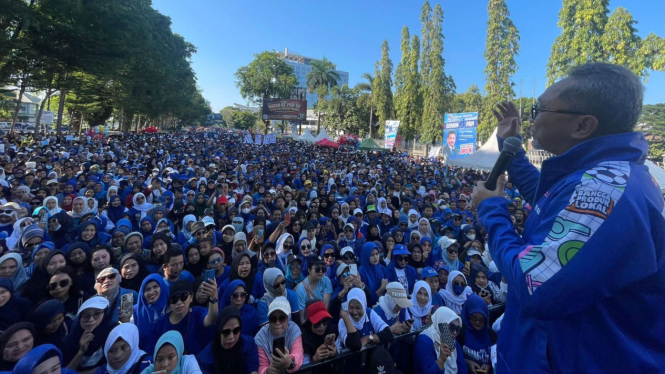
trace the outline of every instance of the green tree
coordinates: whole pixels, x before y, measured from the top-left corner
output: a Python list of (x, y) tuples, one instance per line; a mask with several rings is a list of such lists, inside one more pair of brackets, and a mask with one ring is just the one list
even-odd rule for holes
[(505, 0), (489, 0), (488, 5), (489, 18), (487, 24), (486, 48), (484, 54), (487, 64), (484, 72), (486, 77), (484, 104), (479, 114), (478, 138), (484, 143), (498, 124), (491, 111), (500, 101), (511, 100), (516, 96), (513, 88), (514, 84), (511, 80), (517, 69), (515, 57), (519, 52), (519, 33), (512, 21)]
[(401, 50), (401, 57), (399, 62), (395, 71), (395, 78), (394, 83), (395, 87), (394, 98), (394, 105), (397, 117), (402, 122), (400, 127), (404, 126), (404, 122), (403, 117), (405, 117), (406, 107), (406, 96), (404, 91), (409, 75), (409, 60), (411, 52), (410, 49), (410, 35), (408, 27), (404, 26), (402, 29)]
[(665, 67), (665, 41), (651, 32), (644, 40), (636, 34), (635, 26), (636, 22), (626, 8), (617, 7), (609, 17), (609, 0), (564, 0), (559, 16), (558, 26), (562, 29), (562, 33), (555, 40), (547, 68), (548, 85), (565, 76), (570, 67), (590, 62), (609, 62), (625, 66), (642, 78), (648, 77), (649, 70), (657, 70), (662, 71)]
[(367, 128), (369, 132), (369, 137), (372, 137), (372, 129), (375, 125), (374, 118), (374, 107), (375, 109), (373, 93), (374, 77), (369, 73), (363, 73), (361, 77), (366, 81), (357, 84), (353, 89), (359, 94), (357, 99), (359, 107), (366, 108), (369, 112), (369, 124)]
[(251, 112), (247, 111), (243, 111), (237, 110), (238, 111), (233, 111), (231, 116), (233, 123), (233, 128), (243, 130), (247, 130), (252, 128), (256, 126), (259, 121), (257, 115)]
[(381, 47), (381, 59), (378, 65), (377, 74), (375, 78), (375, 88), (373, 92), (377, 109), (377, 113), (380, 123), (378, 136), (382, 136), (384, 133), (386, 120), (394, 119), (395, 113), (393, 100), (392, 85), (393, 85), (392, 78), (393, 65), (389, 55), (389, 46), (387, 40), (384, 40)]
[[(423, 58), (421, 66), (423, 107), (421, 130), (421, 140), (425, 142), (434, 142), (442, 140), (442, 131), (443, 115), (452, 108), (455, 95), (455, 86), (453, 78), (445, 74), (445, 61), (442, 56), (444, 48), (443, 24), (444, 14), (440, 4), (437, 4), (432, 15), (421, 15), (421, 22), (423, 22)], [(427, 1), (423, 7), (423, 11), (430, 7)]]
[(297, 80), (291, 67), (274, 52), (265, 51), (259, 54), (256, 54), (254, 59), (249, 65), (239, 68), (235, 74), (236, 80), (236, 86), (240, 89), (240, 93), (244, 99), (256, 104), (260, 104), (265, 96), (272, 98), (286, 98), (290, 97), (292, 91), (297, 85)]
[(326, 114), (322, 119), (323, 125), (330, 131), (340, 131), (346, 133), (351, 133), (363, 136), (367, 134), (368, 128), (366, 125), (366, 119), (369, 113), (369, 106), (360, 98), (362, 94), (365, 99), (369, 96), (361, 90), (355, 88), (351, 89), (346, 85), (341, 86), (336, 86), (331, 89), (331, 96), (330, 100), (326, 100), (324, 109)]
[(649, 105), (644, 105), (641, 118), (638, 126), (644, 131), (649, 143), (649, 154), (650, 158), (657, 158), (662, 160), (663, 156), (665, 156), (665, 103), (659, 103), (661, 104)]
[(324, 106), (323, 102), (328, 95), (332, 87), (337, 86), (337, 83), (340, 78), (339, 74), (335, 70), (336, 66), (324, 56), (321, 61), (315, 60), (311, 62), (311, 69), (306, 78), (309, 93), (317, 93), (318, 101), (322, 105), (317, 105), (317, 132), (320, 132), (321, 112), (321, 107)]
[(420, 55), (420, 41), (418, 36), (414, 35), (411, 40), (410, 54), (408, 60), (408, 66), (406, 83), (403, 92), (403, 101), (398, 112), (398, 117), (400, 120), (400, 131), (407, 140), (415, 139), (416, 134), (419, 130), (422, 117), (423, 104), (420, 80), (421, 78), (418, 67)]

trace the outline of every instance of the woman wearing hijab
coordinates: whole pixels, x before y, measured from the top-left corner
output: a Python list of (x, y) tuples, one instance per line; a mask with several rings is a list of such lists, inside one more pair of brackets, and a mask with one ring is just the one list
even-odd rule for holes
[(458, 316), (461, 312), (463, 306), (469, 296), (473, 293), (471, 287), (467, 286), (467, 282), (465, 276), (459, 271), (451, 271), (448, 277), (448, 281), (445, 289), (441, 290), (440, 292), (444, 299), (447, 307), (454, 311)]
[(431, 290), (428, 283), (424, 281), (417, 281), (411, 295), (411, 299), (413, 306), (409, 308), (409, 313), (413, 319), (413, 329), (419, 329), (429, 324), (430, 322), (430, 316), (433, 310), (432, 301)]
[(463, 308), (461, 318), (463, 322), (462, 328), (457, 340), (463, 349), (465, 361), (470, 372), (474, 373), (479, 369), (491, 374), (493, 371), (491, 359), (491, 346), (496, 344), (498, 336), (489, 326), (489, 312), (487, 304), (479, 295), (470, 295), (467, 300)]
[(421, 245), (418, 242), (409, 244), (408, 249), (410, 251), (411, 255), (408, 262), (410, 266), (414, 268), (419, 276), (420, 277), (421, 272), (423, 268), (427, 267), (427, 265)]
[(64, 305), (57, 300), (47, 300), (37, 307), (32, 313), (30, 319), (33, 323), (35, 327), (35, 346), (43, 344), (50, 344), (59, 345), (63, 338), (68, 334), (70, 327), (66, 322), (65, 309)]
[[(124, 237), (123, 249), (122, 253), (130, 253), (142, 256), (143, 252), (143, 237), (140, 233), (136, 232), (130, 232)], [(122, 229), (126, 229), (124, 226)]]
[(464, 263), (459, 260), (459, 255), (460, 245), (453, 239), (443, 236), (437, 242), (440, 248), (441, 257), (444, 263), (449, 269), (454, 270), (462, 270), (464, 267)]
[(124, 289), (131, 290), (138, 292), (140, 289), (144, 279), (149, 275), (142, 257), (133, 253), (127, 253), (121, 257), (118, 263), (122, 279), (120, 285)]
[(251, 374), (259, 371), (258, 349), (253, 337), (241, 333), (243, 323), (240, 311), (231, 305), (222, 310), (218, 318), (215, 337), (212, 342), (201, 352), (197, 356), (197, 360), (201, 368), (202, 374), (225, 373)]
[(32, 263), (32, 252), (38, 245), (47, 240), (44, 230), (37, 224), (32, 224), (24, 228), (24, 231), (18, 243), (18, 248), (17, 252), (20, 254), (23, 261), (24, 266), (30, 266)]
[(409, 265), (408, 262), (411, 256), (407, 248), (403, 244), (398, 244), (394, 246), (391, 263), (387, 266), (388, 278), (389, 282), (400, 282), (409, 293), (413, 292), (413, 288), (418, 278), (418, 275), (416, 269)]
[(135, 217), (135, 222), (139, 221), (147, 215), (153, 208), (153, 204), (148, 203), (143, 193), (138, 193), (133, 196), (132, 200), (133, 204), (132, 208), (129, 210), (133, 217)]
[(287, 265), (289, 257), (292, 253), (292, 250), (294, 242), (294, 238), (290, 233), (285, 233), (278, 237), (276, 244), (276, 263), (278, 268), (283, 271), (287, 270)]
[(75, 241), (80, 241), (86, 243), (91, 249), (98, 245), (105, 245), (110, 243), (112, 238), (110, 234), (107, 233), (100, 229), (98, 221), (95, 219), (89, 219), (79, 225), (78, 230), (78, 235)]
[(11, 252), (0, 257), (0, 279), (5, 278), (11, 281), (12, 289), (16, 291), (20, 291), (24, 284), (28, 281), (29, 277), (26, 273), (23, 263), (22, 257), (17, 252)]
[[(470, 274), (469, 276), (470, 286), (474, 294), (478, 295), (485, 300), (488, 306), (506, 301), (507, 289), (504, 291), (495, 283), (487, 278), (490, 274), (490, 272), (484, 265), (476, 263), (472, 263), (470, 267)], [(506, 284), (502, 282), (502, 286)]]
[[(468, 372), (460, 344), (455, 340), (460, 331), (462, 325), (462, 321), (458, 315), (447, 307), (440, 307), (432, 316), (432, 324), (417, 337), (413, 351), (413, 360), (415, 372), (427, 374), (443, 373), (448, 374), (465, 374)], [(440, 329), (450, 333), (443, 337), (441, 336)]]
[(138, 374), (152, 364), (152, 357), (139, 348), (139, 333), (138, 328), (133, 324), (129, 323), (125, 323), (115, 327), (110, 333), (104, 345), (104, 355), (107, 361), (107, 364), (98, 368), (95, 374)]
[[(97, 368), (106, 364), (106, 360), (103, 353), (104, 344), (111, 331), (117, 324), (111, 321), (108, 311), (109, 304), (106, 298), (99, 296), (93, 296), (82, 304), (73, 323), (71, 332), (64, 338), (60, 346), (63, 351), (64, 362), (70, 370), (75, 370), (80, 373), (93, 373)], [(84, 345), (81, 342), (83, 336), (87, 337), (83, 341)]]
[(36, 303), (41, 301), (47, 298), (49, 279), (57, 270), (66, 266), (66, 258), (63, 251), (49, 251), (43, 258), (40, 265), (36, 269), (29, 280), (24, 285), (20, 292), (21, 296), (30, 300), (31, 302)]
[(234, 258), (232, 262), (230, 276), (219, 286), (220, 296), (223, 294), (222, 290), (226, 290), (229, 284), (235, 280), (239, 280), (243, 281), (246, 287), (246, 291), (249, 295), (247, 301), (251, 305), (255, 305), (261, 297), (265, 294), (265, 290), (263, 286), (263, 279), (262, 274), (258, 272), (252, 265), (250, 257), (248, 253), (242, 253)]
[(208, 258), (201, 256), (200, 250), (200, 246), (197, 244), (189, 244), (185, 250), (185, 270), (189, 271), (194, 277), (198, 277), (202, 275), (207, 265)]
[(337, 271), (338, 267), (337, 258), (338, 256), (334, 246), (330, 244), (326, 244), (321, 247), (320, 252), (320, 256), (324, 259), (324, 263), (326, 267), (326, 271), (325, 275), (330, 279), (333, 289), (337, 288), (339, 284), (339, 280), (337, 277)]
[(154, 347), (155, 352), (154, 359), (155, 363), (149, 366), (140, 373), (143, 374), (150, 374), (157, 372), (168, 374), (202, 374), (197, 361), (194, 355), (184, 355), (185, 347), (182, 336), (178, 331), (168, 331), (161, 336)]
[(158, 318), (165, 314), (166, 309), (168, 305), (169, 288), (163, 277), (157, 274), (150, 274), (142, 283), (139, 293), (139, 297), (138, 302), (134, 308), (133, 321), (138, 328), (141, 336), (139, 340), (139, 346), (144, 350), (149, 349), (150, 342), (155, 340), (152, 337), (153, 327)]
[(20, 219), (19, 219), (14, 223), (12, 227), (13, 231), (12, 231), (10, 236), (6, 240), (6, 244), (9, 250), (15, 250), (21, 237), (23, 233), (24, 228), (28, 226), (33, 223), (34, 223), (34, 219), (31, 217), (25, 217)]
[(63, 357), (61, 351), (54, 345), (50, 344), (46, 344), (35, 347), (22, 357), (15, 366), (11, 374), (24, 374), (47, 373), (74, 374), (77, 372), (64, 367)]
[(49, 217), (49, 223), (48, 230), (51, 241), (55, 244), (55, 248), (62, 249), (68, 244), (74, 242), (76, 234), (73, 227), (74, 225), (73, 220), (65, 211), (61, 211)]
[(379, 229), (376, 223), (370, 223), (367, 229), (366, 242), (379, 241), (381, 241), (381, 237)]
[(286, 288), (286, 280), (282, 271), (276, 268), (269, 268), (264, 271), (263, 276), (263, 284), (266, 291), (257, 304), (257, 321), (260, 327), (268, 323), (268, 316), (269, 306), (274, 299), (282, 296), (286, 297), (289, 302), (292, 312), (291, 318), (295, 321), (299, 321), (299, 315), (300, 309), (296, 292), (290, 289)]
[(188, 245), (192, 236), (191, 226), (196, 222), (196, 218), (193, 214), (189, 214), (183, 217), (183, 224), (178, 235), (178, 242), (182, 245)]
[(53, 196), (50, 196), (45, 198), (43, 202), (43, 206), (47, 208), (49, 217), (50, 217), (62, 211), (62, 209), (58, 206), (58, 202), (57, 198)]
[(242, 320), (242, 333), (245, 335), (254, 336), (258, 330), (259, 327), (255, 308), (247, 304), (247, 300), (249, 299), (249, 295), (246, 291), (246, 287), (243, 281), (239, 279), (236, 279), (227, 286), (220, 300), (220, 310), (230, 306), (236, 307), (240, 311)]
[(115, 195), (110, 198), (109, 203), (106, 209), (103, 213), (107, 216), (109, 220), (115, 224), (124, 217), (124, 213), (129, 211), (122, 205), (122, 200), (119, 195)]
[(146, 267), (150, 273), (162, 273), (162, 266), (164, 262), (164, 254), (171, 249), (171, 241), (170, 237), (163, 233), (159, 233), (152, 236), (149, 246), (150, 250), (142, 252), (145, 261)]
[(81, 275), (86, 271), (89, 266), (90, 262), (90, 248), (86, 243), (78, 241), (80, 242), (75, 242), (67, 247), (66, 246), (65, 253), (66, 257), (70, 265), (73, 269), (77, 275)]
[(35, 345), (35, 330), (33, 324), (28, 322), (19, 322), (5, 329), (0, 336), (0, 353), (3, 353), (0, 357), (0, 371), (7, 372), (12, 371), (17, 362), (29, 352)]
[[(304, 355), (300, 328), (288, 318), (291, 314), (290, 306), (288, 300), (284, 297), (278, 297), (271, 303), (268, 315), (269, 319), (269, 324), (262, 327), (256, 336), (255, 341), (258, 347), (259, 367), (258, 374), (265, 374), (270, 368), (270, 372), (282, 372), (285, 370), (289, 372), (297, 371), (303, 365)], [(284, 337), (284, 352), (280, 352), (278, 348), (276, 353), (273, 346), (274, 339)]]
[(209, 207), (207, 203), (207, 199), (205, 194), (200, 192), (196, 196), (195, 200), (194, 205), (196, 209), (196, 217), (198, 217), (198, 219), (202, 219), (205, 215), (205, 209)]
[(106, 298), (109, 302), (109, 310), (108, 310), (112, 322), (120, 322), (124, 323), (129, 322), (132, 315), (131, 310), (123, 310), (123, 298), (131, 298), (132, 306), (137, 304), (138, 300), (138, 294), (136, 291), (125, 289), (120, 286), (121, 277), (117, 269), (110, 267), (100, 272), (96, 278), (96, 286), (97, 294)]
[(87, 298), (88, 294), (80, 290), (79, 283), (79, 279), (74, 273), (73, 268), (66, 266), (57, 270), (56, 270), (50, 278), (48, 285), (48, 300), (53, 299), (58, 301), (64, 306), (68, 324), (75, 318), (79, 308), (83, 303), (83, 301)]
[(155, 222), (153, 218), (149, 216), (145, 216), (139, 220), (139, 226), (138, 231), (143, 237), (144, 248), (149, 248), (151, 241), (151, 237), (155, 231), (156, 226)]
[(78, 224), (83, 216), (91, 211), (87, 204), (87, 199), (83, 197), (75, 197), (72, 203), (72, 209), (69, 213), (73, 220), (75, 225), (79, 225)]
[(369, 305), (375, 305), (378, 301), (379, 297), (384, 294), (388, 283), (388, 273), (385, 267), (380, 262), (380, 257), (379, 250), (374, 242), (366, 242), (361, 249), (361, 266), (359, 270), (359, 274), (363, 283), (369, 287), (370, 293)]

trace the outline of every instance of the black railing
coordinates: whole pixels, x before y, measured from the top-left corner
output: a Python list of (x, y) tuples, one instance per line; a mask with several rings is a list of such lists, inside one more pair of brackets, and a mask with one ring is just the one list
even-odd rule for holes
[[(367, 344), (359, 351), (351, 351), (345, 348), (332, 358), (316, 362), (305, 365), (293, 374), (317, 373), (315, 372), (320, 369), (325, 369), (327, 373), (336, 373), (341, 374), (345, 372), (345, 362), (355, 356), (360, 356), (361, 358), (360, 363), (365, 361), (362, 357), (381, 345)], [(505, 311), (505, 303), (502, 303), (489, 307), (490, 327), (499, 316)], [(427, 326), (420, 329), (401, 335), (394, 335), (394, 342), (400, 340), (415, 337), (428, 327)], [(360, 368), (359, 373), (363, 372), (364, 368)]]

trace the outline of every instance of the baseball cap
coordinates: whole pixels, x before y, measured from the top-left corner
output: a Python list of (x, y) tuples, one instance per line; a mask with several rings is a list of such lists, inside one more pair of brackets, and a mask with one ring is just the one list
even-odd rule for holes
[(353, 211), (353, 214), (354, 216), (358, 214), (361, 214), (362, 216), (363, 212), (361, 209), (357, 208)]
[(467, 256), (470, 257), (476, 255), (482, 257), (481, 253), (478, 250), (474, 249), (469, 249), (467, 253)]
[(410, 253), (406, 246), (405, 246), (401, 244), (396, 244), (393, 249), (393, 256), (400, 255), (410, 255)]
[(228, 204), (228, 199), (224, 196), (220, 196), (217, 200), (217, 204)]
[(340, 256), (344, 256), (344, 254), (349, 253), (356, 255), (355, 254), (352, 247), (349, 246), (342, 248), (340, 252)]
[(316, 301), (307, 306), (306, 311), (307, 317), (312, 324), (316, 324), (325, 318), (332, 318), (326, 309), (325, 304), (321, 301)]
[(423, 279), (432, 277), (436, 277), (439, 275), (438, 274), (433, 268), (428, 266), (428, 267), (423, 268), (421, 272), (421, 278)]
[(456, 244), (457, 242), (457, 240), (448, 238), (449, 237), (443, 236), (438, 241), (439, 247), (442, 249), (446, 249), (452, 245)]
[(389, 282), (386, 287), (386, 294), (390, 296), (396, 303), (396, 304), (402, 308), (407, 308), (413, 306), (412, 302), (407, 298), (407, 293), (404, 287), (401, 283), (397, 282)]
[(179, 280), (174, 283), (171, 285), (170, 290), (169, 297), (171, 297), (182, 294), (190, 294), (191, 292), (191, 287), (192, 283), (188, 280), (182, 279), (184, 280)]
[(324, 261), (322, 257), (320, 256), (313, 256), (308, 259), (308, 266), (310, 267), (314, 265), (323, 265), (324, 263)]
[(289, 302), (284, 296), (279, 296), (281, 297), (276, 297), (270, 304), (268, 315), (270, 315), (274, 312), (277, 311), (281, 311), (288, 316), (290, 316), (291, 312), (291, 310)]

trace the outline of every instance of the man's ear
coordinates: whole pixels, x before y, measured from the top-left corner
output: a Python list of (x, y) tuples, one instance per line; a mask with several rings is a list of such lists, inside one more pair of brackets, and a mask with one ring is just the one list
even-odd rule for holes
[(580, 117), (578, 121), (575, 123), (571, 137), (575, 140), (582, 141), (591, 138), (595, 134), (599, 124), (598, 119), (594, 116), (589, 115), (585, 115)]

